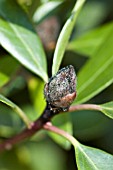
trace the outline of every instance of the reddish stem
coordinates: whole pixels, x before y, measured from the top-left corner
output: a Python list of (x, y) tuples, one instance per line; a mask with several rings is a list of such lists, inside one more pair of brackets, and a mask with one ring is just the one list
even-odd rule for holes
[(43, 125), (47, 122), (51, 120), (51, 119), (54, 115), (55, 114), (51, 111), (53, 110), (48, 109), (50, 110), (46, 109), (42, 115), (35, 121), (30, 129), (26, 129), (19, 134), (18, 134), (15, 136), (9, 139), (4, 141), (4, 142), (0, 144), (0, 152), (2, 152), (2, 151), (11, 149), (13, 146), (14, 145), (22, 141), (27, 138), (31, 137), (33, 135), (38, 131), (43, 128)]
[(57, 127), (52, 125), (51, 122), (46, 122), (48, 123), (45, 123), (43, 127), (44, 129), (55, 133), (59, 135), (64, 137), (66, 139), (72, 143), (70, 144), (74, 144), (72, 145), (77, 146), (78, 145), (78, 141), (71, 135), (65, 131), (61, 129), (57, 128)]
[[(2, 152), (2, 151), (11, 149), (13, 146), (14, 145), (26, 139), (27, 138), (31, 137), (33, 135), (38, 131), (44, 127), (46, 130), (47, 126), (44, 126), (46, 123), (50, 121), (53, 116), (59, 113), (59, 111), (55, 112), (55, 113), (51, 110), (47, 108), (46, 109), (42, 115), (34, 122), (31, 128), (32, 129), (26, 129), (19, 134), (18, 134), (15, 136), (9, 139), (4, 141), (4, 142), (0, 144), (0, 152)], [(100, 106), (92, 104), (82, 104), (84, 105), (80, 105), (72, 106), (70, 107), (69, 111), (87, 110), (101, 110)]]
[(69, 109), (70, 113), (72, 111), (87, 110), (96, 110), (101, 111), (101, 107), (99, 105), (93, 104), (83, 104), (79, 105), (71, 106)]

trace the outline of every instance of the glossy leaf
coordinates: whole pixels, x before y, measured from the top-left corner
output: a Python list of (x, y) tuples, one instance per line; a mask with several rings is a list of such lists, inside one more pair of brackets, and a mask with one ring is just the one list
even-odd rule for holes
[[(4, 0), (0, 1), (0, 16), (6, 20), (0, 19), (0, 42), (3, 48), (7, 50), (15, 58), (22, 64), (33, 72), (38, 75), (45, 81), (49, 80), (48, 79), (46, 71), (46, 60), (44, 51), (40, 41), (36, 33), (33, 31), (32, 26), (27, 18), (26, 14), (24, 13), (16, 3), (16, 2), (11, 0), (7, 1), (2, 1)], [(7, 12), (4, 6), (6, 5), (8, 9), (8, 11)], [(13, 5), (13, 9), (12, 10), (12, 6), (10, 5)]]
[(89, 60), (80, 71), (78, 75), (78, 79), (77, 92), (78, 96), (74, 103), (82, 103), (87, 101), (93, 97), (107, 87), (112, 83), (113, 83), (113, 47), (112, 48), (113, 40), (113, 33), (112, 35), (113, 30), (113, 28), (106, 40), (101, 46), (100, 48), (94, 56), (90, 59)]
[(79, 143), (76, 147), (75, 145), (75, 151), (76, 159), (78, 170), (109, 170), (113, 169), (113, 155), (111, 155), (101, 150), (86, 146), (83, 145)]
[(0, 59), (0, 87), (1, 87), (7, 83), (10, 79), (11, 77), (15, 72), (17, 70), (19, 66), (19, 64), (16, 60), (9, 56), (4, 56), (4, 57)]
[(5, 104), (12, 108), (22, 119), (28, 127), (29, 129), (31, 125), (31, 123), (30, 121), (25, 114), (18, 106), (8, 99), (2, 95), (0, 95), (0, 101)]
[(74, 147), (75, 151), (76, 161), (78, 169), (79, 170), (104, 170), (108, 169), (109, 170), (113, 169), (113, 155), (111, 155), (101, 150), (94, 148), (83, 145), (77, 141), (74, 137), (64, 131), (60, 129), (55, 126), (54, 126), (47, 124), (44, 127), (44, 129), (51, 131), (62, 136), (66, 139), (69, 140)]
[(84, 35), (81, 36), (76, 39), (72, 40), (69, 44), (68, 46), (68, 50), (71, 50), (87, 56), (93, 56), (99, 48), (102, 43), (104, 42), (111, 31), (113, 27), (113, 23), (108, 23), (110, 24), (107, 24), (103, 26), (89, 32)]
[(53, 59), (52, 74), (52, 75), (56, 74), (59, 69), (64, 53), (67, 46), (67, 44), (69, 40), (71, 34), (77, 18), (82, 7), (85, 1), (86, 0), (78, 0), (75, 5), (75, 7), (74, 7), (70, 17), (69, 17), (64, 26), (59, 36), (56, 47)]
[(0, 20), (0, 42), (3, 47), (10, 53), (12, 54), (14, 58), (15, 58), (22, 64), (36, 74), (40, 76), (43, 80), (47, 81), (46, 66), (45, 54), (44, 53), (42, 47), (38, 38), (36, 34), (28, 30), (17, 25), (12, 24), (2, 20)]
[(113, 101), (100, 105), (101, 109), (102, 112), (107, 116), (113, 119)]
[(49, 1), (51, 2), (47, 2), (43, 4), (41, 4), (43, 5), (39, 7), (35, 12), (33, 16), (33, 21), (36, 23), (38, 23), (44, 18), (48, 15), (49, 15), (49, 13), (56, 9), (62, 2), (60, 1), (56, 2), (58, 1)]

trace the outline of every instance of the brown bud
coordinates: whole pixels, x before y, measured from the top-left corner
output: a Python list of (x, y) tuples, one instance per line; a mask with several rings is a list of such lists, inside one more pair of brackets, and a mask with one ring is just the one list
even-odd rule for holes
[(68, 110), (69, 106), (71, 105), (74, 100), (76, 96), (76, 76), (74, 68), (72, 65), (70, 65), (66, 67), (61, 69), (62, 70), (58, 71), (56, 75), (50, 78), (49, 82), (46, 84), (44, 89), (44, 93), (46, 100), (51, 107), (57, 108), (62, 110), (64, 111)]

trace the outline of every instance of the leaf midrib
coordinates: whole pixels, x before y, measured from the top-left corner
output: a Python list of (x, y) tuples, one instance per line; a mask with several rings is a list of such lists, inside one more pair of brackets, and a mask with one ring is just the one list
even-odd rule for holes
[(98, 168), (93, 162), (90, 158), (91, 157), (87, 157), (89, 156), (84, 152), (83, 148), (79, 145), (78, 146), (79, 150), (83, 153), (81, 154), (85, 154), (84, 155), (87, 159), (87, 161), (88, 159), (90, 163), (94, 166), (95, 170), (100, 170)]
[(113, 111), (113, 108), (111, 108), (99, 105), (103, 108), (102, 109), (110, 111)]
[(20, 39), (20, 40), (25, 47), (26, 50), (27, 48), (27, 50), (31, 56), (34, 62), (41, 71), (43, 71), (39, 64), (38, 63), (35, 57), (34, 58), (34, 53), (33, 55), (32, 50), (30, 50), (29, 46), (27, 44), (24, 40), (25, 39), (21, 39), (23, 38), (21, 37), (18, 30), (16, 29), (15, 28), (11, 23), (8, 23), (11, 28), (15, 33), (18, 39)]

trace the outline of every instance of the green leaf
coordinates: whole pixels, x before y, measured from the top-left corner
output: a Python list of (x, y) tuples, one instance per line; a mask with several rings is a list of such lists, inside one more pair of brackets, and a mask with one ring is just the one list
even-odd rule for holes
[(47, 124), (46, 124), (44, 128), (45, 129), (53, 132), (60, 135), (71, 142), (72, 145), (74, 146), (76, 159), (78, 170), (104, 170), (108, 169), (109, 170), (113, 169), (113, 155), (111, 155), (105, 152), (98, 149), (93, 148), (83, 145), (77, 141), (74, 137), (67, 133), (63, 130), (60, 129), (55, 126), (54, 126)]
[[(72, 127), (72, 123), (71, 121), (68, 113), (64, 113), (66, 114), (61, 114), (57, 117), (56, 117), (52, 120), (53, 124), (60, 128), (61, 129), (65, 130), (67, 133), (71, 134), (73, 133), (72, 130), (73, 132)], [(48, 133), (53, 140), (65, 149), (70, 149), (71, 145), (69, 141), (63, 137), (51, 132)]]
[(113, 169), (113, 155), (107, 153), (101, 150), (91, 147), (90, 147), (83, 145), (76, 140), (75, 138), (68, 134), (64, 134), (65, 132), (63, 133), (62, 131), (63, 134), (62, 135), (69, 140), (72, 144), (74, 146), (76, 159), (78, 170), (109, 170)]
[(75, 151), (76, 159), (78, 170), (112, 170), (113, 168), (113, 156), (101, 150), (86, 146), (83, 145), (79, 143), (76, 147), (75, 145)]
[(87, 101), (93, 97), (111, 84), (113, 83), (113, 46), (112, 47), (113, 41), (113, 33), (112, 35), (113, 30), (113, 28), (106, 40), (101, 46), (95, 55), (90, 59), (89, 60), (80, 71), (78, 75), (78, 79), (77, 94), (78, 94), (77, 98), (74, 103), (82, 103)]
[[(36, 74), (40, 76), (43, 80), (47, 82), (48, 79), (46, 71), (46, 59), (44, 51), (41, 43), (37, 35), (34, 31), (26, 15), (19, 6), (17, 6), (16, 2), (11, 0), (7, 1), (2, 1), (4, 0), (0, 1), (0, 12), (1, 16), (6, 20), (0, 19), (0, 42), (3, 48), (5, 49), (15, 58), (22, 64)], [(4, 6), (6, 5), (6, 8), (8, 8), (8, 10), (7, 12)], [(13, 4), (13, 8), (12, 10), (12, 6)]]
[(10, 53), (12, 54), (14, 58), (15, 58), (22, 64), (33, 72), (38, 75), (45, 81), (47, 81), (46, 66), (46, 64), (45, 55), (40, 42), (36, 34), (24, 28), (14, 24), (4, 21), (1, 18), (0, 23), (0, 42), (3, 47)]
[(37, 117), (43, 112), (46, 105), (46, 100), (44, 98), (44, 93), (43, 95), (44, 87), (44, 83), (41, 79), (33, 77), (29, 80), (28, 85), (29, 91), (31, 100), (37, 113)]
[(52, 75), (56, 74), (56, 73), (58, 70), (60, 66), (65, 50), (67, 46), (67, 44), (69, 40), (71, 34), (77, 18), (82, 7), (85, 1), (86, 0), (78, 0), (75, 5), (72, 11), (71, 15), (66, 22), (59, 36), (56, 47), (53, 59), (52, 74)]
[(27, 118), (25, 114), (18, 106), (8, 99), (2, 95), (0, 95), (0, 101), (5, 104), (12, 108), (16, 113), (20, 116), (27, 126), (29, 129), (31, 127), (31, 123), (29, 119)]
[(59, 2), (55, 1), (49, 1), (51, 2), (47, 2), (43, 4), (41, 4), (43, 5), (39, 7), (35, 12), (33, 16), (33, 21), (36, 23), (42, 22), (40, 21), (42, 20), (54, 10), (63, 2), (57, 1)]
[(101, 111), (107, 116), (113, 119), (113, 101), (103, 104), (100, 105)]
[(105, 25), (89, 32), (84, 35), (81, 36), (76, 39), (72, 40), (69, 44), (68, 46), (68, 50), (71, 50), (87, 56), (93, 56), (99, 48), (102, 43), (104, 42), (111, 31), (113, 27), (113, 23), (109, 23)]
[(19, 64), (16, 60), (9, 56), (4, 56), (4, 57), (0, 59), (0, 87), (1, 87), (6, 84), (17, 70), (19, 66)]

